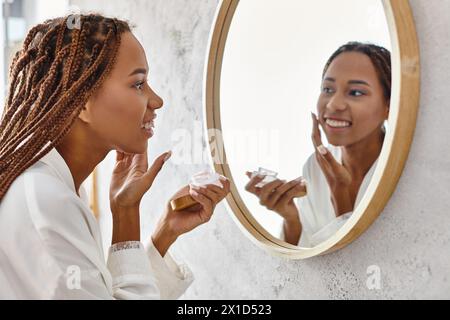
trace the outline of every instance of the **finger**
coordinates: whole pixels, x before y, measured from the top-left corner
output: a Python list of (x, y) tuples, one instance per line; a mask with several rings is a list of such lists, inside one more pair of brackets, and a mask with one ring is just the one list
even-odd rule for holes
[(267, 184), (263, 187), (262, 188), (260, 192), (260, 203), (265, 206), (268, 200), (268, 199), (272, 192), (280, 186), (284, 184), (284, 182), (278, 179)]
[(203, 186), (198, 186), (190, 185), (191, 189), (196, 191), (197, 193), (201, 194), (206, 197), (210, 200), (215, 204), (219, 202), (221, 200), (220, 195), (215, 192), (211, 190), (211, 187)]
[(229, 179), (224, 176), (221, 175), (220, 178), (219, 178), (223, 187), (224, 192), (227, 194), (230, 192), (231, 184)]
[(132, 159), (132, 164), (141, 165), (139, 166), (144, 166), (145, 170), (148, 168), (148, 162), (147, 149), (144, 153), (140, 154), (134, 154), (131, 159)]
[(120, 151), (116, 150), (116, 161), (119, 161), (123, 160), (124, 156), (124, 153)]
[(130, 166), (133, 155), (131, 154), (130, 154), (123, 152), (123, 161), (126, 167)]
[(316, 115), (313, 113), (311, 113), (313, 123), (312, 128), (312, 141), (315, 148), (316, 148), (321, 145), (322, 145), (321, 134), (319, 126), (319, 122)]
[(270, 196), (269, 201), (270, 205), (275, 206), (276, 204), (283, 195), (290, 190), (300, 184), (301, 185), (306, 186), (306, 182), (302, 177), (299, 178), (288, 182), (276, 189), (276, 191)]
[(256, 185), (257, 184), (263, 180), (266, 177), (261, 175), (257, 175), (250, 179), (250, 181), (246, 184), (245, 189), (245, 190), (256, 195), (258, 195), (259, 194), (259, 190), (257, 190)]
[(317, 147), (317, 151), (319, 152), (321, 158), (324, 159), (331, 169), (336, 173), (340, 170), (341, 164), (337, 162), (337, 161), (329, 150), (329, 149), (322, 145), (321, 145)]
[(327, 178), (331, 178), (333, 181), (342, 183), (347, 184), (351, 184), (352, 177), (349, 171), (345, 167), (345, 166), (338, 162), (329, 150), (323, 146), (319, 146), (320, 153), (320, 157), (325, 161), (328, 168)]
[(327, 161), (326, 160), (320, 153), (316, 148), (314, 155), (322, 171), (326, 176), (330, 174), (331, 170), (331, 169)]
[(190, 188), (189, 193), (193, 198), (196, 201), (201, 204), (203, 208), (207, 213), (212, 214), (213, 207), (213, 203), (209, 198), (193, 189), (191, 189)]
[(279, 205), (284, 205), (288, 203), (294, 198), (298, 197), (301, 195), (307, 193), (306, 186), (301, 184), (297, 184), (294, 188), (292, 188), (283, 195), (278, 201)]
[(210, 185), (206, 185), (206, 187), (207, 189), (215, 194), (219, 200), (217, 201), (221, 201), (228, 193), (228, 191), (224, 188), (226, 187), (218, 187), (217, 185), (209, 184)]
[(160, 156), (156, 158), (152, 165), (143, 176), (142, 178), (147, 189), (150, 188), (153, 183), (155, 178), (162, 168), (165, 162), (169, 159), (171, 155), (171, 151), (170, 151), (160, 155)]

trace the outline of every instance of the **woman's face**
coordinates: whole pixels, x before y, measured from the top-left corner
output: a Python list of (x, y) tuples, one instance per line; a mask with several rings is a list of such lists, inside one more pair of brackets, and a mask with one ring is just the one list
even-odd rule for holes
[[(147, 81), (148, 71), (148, 66), (144, 50), (138, 41), (130, 31), (122, 34), (121, 43), (117, 55), (115, 64), (99, 90), (89, 100), (81, 117), (88, 123), (92, 138), (97, 139), (110, 150), (117, 150), (128, 153), (144, 153), (147, 148), (147, 141), (153, 134), (153, 128), (148, 128), (153, 126), (153, 120), (156, 116), (156, 110), (163, 106), (163, 101), (150, 87)], [(147, 129), (143, 128), (147, 122)]]
[(346, 52), (337, 56), (330, 65), (323, 79), (321, 93), (317, 104), (319, 121), (325, 133), (330, 144), (337, 146), (349, 146), (379, 133), (385, 120), (388, 118), (389, 102), (385, 99), (382, 86), (373, 63), (367, 55), (357, 52)]

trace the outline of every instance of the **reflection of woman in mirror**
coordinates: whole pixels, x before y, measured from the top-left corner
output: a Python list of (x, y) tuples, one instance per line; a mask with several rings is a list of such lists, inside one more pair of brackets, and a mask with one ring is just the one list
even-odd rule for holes
[[(157, 111), (163, 107), (163, 101), (153, 90), (147, 81), (149, 69), (144, 49), (131, 31), (127, 22), (98, 15), (79, 15), (79, 26), (69, 23), (70, 16), (49, 20), (31, 29), (11, 66), (11, 82), (9, 95), (0, 126), (0, 277), (1, 281), (0, 298), (39, 299), (93, 299), (178, 298), (192, 281), (192, 275), (187, 267), (178, 265), (167, 251), (177, 238), (209, 220), (217, 203), (225, 197), (229, 190), (229, 181), (223, 177), (223, 188), (209, 184), (201, 188), (186, 186), (175, 195), (189, 193), (198, 202), (197, 206), (175, 212), (167, 202), (162, 215), (152, 235), (141, 241), (140, 204), (143, 197), (152, 186), (154, 180), (170, 156), (170, 152), (161, 154), (150, 166), (147, 157), (148, 140), (153, 136), (153, 123)], [(82, 184), (100, 162), (114, 149), (116, 154), (116, 161), (110, 184), (109, 201), (112, 217), (112, 239), (106, 263), (99, 226), (88, 206), (87, 194)]]
[[(376, 45), (351, 42), (339, 48), (329, 59), (324, 69), (321, 90), (317, 106), (318, 115), (312, 114), (313, 129), (312, 140), (316, 151), (307, 161), (303, 168), (303, 178), (288, 182), (276, 180), (260, 188), (254, 186), (264, 179), (257, 176), (251, 179), (245, 188), (258, 196), (261, 204), (281, 215), (284, 219), (283, 228), (284, 240), (292, 244), (307, 247), (315, 246), (333, 235), (350, 216), (364, 194), (372, 177), (383, 144), (385, 133), (384, 122), (388, 119), (391, 88), (391, 64), (389, 51)], [(328, 148), (323, 145), (319, 126), (323, 130), (330, 144)], [(298, 199), (297, 205), (294, 200), (299, 192), (307, 189), (307, 196)]]

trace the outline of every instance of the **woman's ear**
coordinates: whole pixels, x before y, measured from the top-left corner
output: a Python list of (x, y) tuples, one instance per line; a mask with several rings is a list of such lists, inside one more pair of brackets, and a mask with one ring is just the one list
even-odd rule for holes
[(82, 109), (78, 117), (82, 122), (87, 123), (91, 122), (91, 114), (90, 112), (92, 105), (90, 101), (88, 101)]

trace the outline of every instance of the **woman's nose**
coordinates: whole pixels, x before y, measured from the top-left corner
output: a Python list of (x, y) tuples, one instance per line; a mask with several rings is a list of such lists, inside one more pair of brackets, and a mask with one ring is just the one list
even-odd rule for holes
[(163, 99), (154, 92), (151, 89), (151, 92), (148, 103), (148, 106), (153, 109), (160, 109), (164, 104), (164, 103)]
[(329, 100), (326, 106), (328, 109), (333, 111), (338, 110), (338, 111), (346, 109), (347, 105), (344, 99), (338, 95), (336, 94)]

